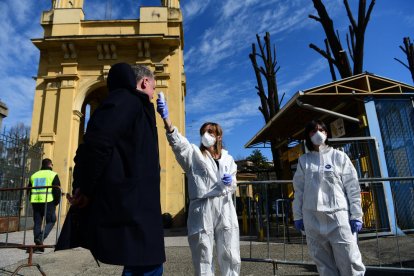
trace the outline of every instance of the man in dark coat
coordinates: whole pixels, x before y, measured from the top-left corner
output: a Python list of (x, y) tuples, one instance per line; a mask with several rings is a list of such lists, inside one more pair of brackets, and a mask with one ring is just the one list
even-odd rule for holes
[(96, 110), (89, 120), (83, 143), (78, 149), (75, 159), (74, 182), (74, 195), (70, 199), (72, 206), (83, 209), (88, 218), (87, 243), (82, 246), (90, 249), (95, 258), (104, 263), (119, 265), (124, 265), (123, 275), (161, 275), (163, 271), (162, 265), (165, 261), (163, 231), (160, 201), (160, 172), (157, 131), (154, 108), (151, 102), (155, 91), (155, 80), (152, 72), (145, 67), (139, 65), (134, 68), (124, 63), (119, 63), (112, 66), (109, 72), (107, 82), (109, 95)]

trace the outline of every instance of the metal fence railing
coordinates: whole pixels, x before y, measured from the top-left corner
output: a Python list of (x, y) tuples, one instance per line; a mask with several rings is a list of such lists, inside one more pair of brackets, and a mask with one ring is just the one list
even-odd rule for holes
[[(27, 136), (12, 135), (3, 133), (0, 136), (0, 188), (22, 188), (27, 186), (29, 178), (34, 172), (40, 169), (41, 162), (43, 155), (43, 149), (42, 145), (31, 145)], [(18, 218), (19, 208), (21, 205), (22, 193), (4, 193), (0, 195), (0, 232), (2, 231), (1, 227), (3, 219), (2, 220), (3, 214), (8, 213), (12, 210)], [(18, 227), (17, 223), (15, 226)]]
[[(40, 266), (40, 265), (32, 262), (33, 254), (35, 249), (54, 248), (58, 239), (60, 230), (61, 206), (61, 200), (57, 207), (57, 220), (55, 224), (56, 231), (54, 235), (45, 240), (43, 244), (37, 246), (34, 242), (32, 230), (32, 220), (33, 222), (32, 212), (28, 212), (32, 209), (30, 202), (29, 192), (34, 189), (46, 189), (46, 195), (54, 189), (59, 189), (61, 195), (63, 196), (62, 189), (58, 186), (43, 186), (41, 187), (9, 188), (0, 188), (0, 196), (17, 197), (21, 197), (20, 201), (21, 205), (17, 206), (12, 205), (2, 210), (2, 230), (0, 233), (0, 252), (4, 249), (18, 248), (24, 250), (29, 254), (27, 264), (19, 265), (11, 275), (17, 275), (18, 271), (25, 267), (29, 267), (33, 266), (37, 268), (42, 275), (46, 275)], [(41, 231), (44, 235), (46, 225), (45, 220), (46, 216), (47, 206), (45, 206), (42, 226)], [(45, 204), (54, 204), (53, 202), (49, 202)], [(18, 223), (18, 227), (14, 226)]]
[[(360, 179), (364, 226), (358, 237), (358, 241), (364, 264), (370, 269), (390, 272), (394, 271), (414, 273), (414, 222), (414, 194), (413, 190), (414, 184), (414, 177), (394, 177), (390, 178), (366, 178)], [(305, 265), (315, 266), (308, 255), (305, 235), (294, 228), (293, 223), (292, 204), (293, 198), (278, 198), (271, 190), (289, 190), (292, 186), (292, 180), (274, 180), (272, 181), (242, 181), (238, 183), (239, 190), (238, 195), (235, 199), (236, 208), (239, 218), (241, 233), (241, 240), (248, 241), (250, 247), (248, 256), (242, 256), (242, 261), (253, 262), (262, 262), (273, 263), (274, 270), (278, 264)], [(401, 209), (394, 208), (395, 200), (398, 196), (397, 192), (411, 190), (411, 195), (406, 197), (406, 202), (399, 204), (408, 208), (401, 213)], [(384, 185), (390, 185), (392, 194), (388, 195), (384, 190)], [(401, 185), (407, 185), (403, 190)]]

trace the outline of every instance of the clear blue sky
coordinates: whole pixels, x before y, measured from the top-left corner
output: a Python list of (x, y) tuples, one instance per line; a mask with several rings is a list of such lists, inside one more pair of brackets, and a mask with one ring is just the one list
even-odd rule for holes
[[(311, 0), (187, 0), (181, 2), (184, 17), (185, 53), (185, 70), (187, 78), (186, 118), (187, 122), (187, 137), (194, 143), (199, 143), (198, 130), (201, 124), (206, 121), (215, 121), (223, 125), (225, 146), (236, 159), (249, 156), (252, 149), (244, 149), (243, 145), (259, 130), (264, 126), (264, 120), (258, 108), (260, 104), (255, 89), (256, 81), (248, 55), (251, 51), (251, 44), (256, 42), (256, 32), (262, 37), (266, 31), (270, 32), (272, 43), (276, 45), (278, 64), (281, 68), (277, 76), (279, 94), (286, 93), (283, 103), (286, 103), (295, 92), (330, 82), (330, 74), (325, 59), (308, 47), (309, 43), (313, 43), (323, 48), (324, 33), (320, 24), (308, 18), (309, 14), (317, 15)], [(0, 23), (0, 100), (6, 103), (9, 108), (9, 116), (3, 121), (3, 126), (10, 127), (21, 121), (30, 126), (35, 82), (31, 77), (36, 75), (39, 57), (39, 52), (29, 39), (42, 37), (42, 29), (40, 23), (41, 12), (50, 8), (51, 0), (0, 0), (0, 13), (3, 17)], [(409, 71), (393, 59), (396, 57), (406, 62), (405, 57), (399, 47), (404, 36), (410, 36), (414, 41), (414, 0), (377, 0), (366, 33), (364, 70), (382, 76), (413, 85)], [(161, 1), (112, 0), (111, 19), (130, 19), (139, 17), (139, 6), (159, 6)], [(349, 22), (345, 12), (343, 1), (335, 0), (324, 0), (345, 48), (345, 35)], [(106, 0), (85, 0), (84, 10), (87, 19), (105, 19)], [(356, 18), (357, 0), (350, 0), (351, 7), (355, 12)], [(264, 154), (270, 158), (270, 150), (263, 150)]]

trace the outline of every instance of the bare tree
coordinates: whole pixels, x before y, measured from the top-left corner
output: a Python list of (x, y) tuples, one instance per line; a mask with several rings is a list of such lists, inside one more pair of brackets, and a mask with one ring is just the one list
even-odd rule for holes
[[(259, 108), (264, 118), (266, 123), (270, 121), (271, 118), (277, 114), (280, 109), (280, 103), (283, 98), (284, 94), (279, 102), (279, 99), (276, 78), (276, 74), (281, 67), (277, 67), (276, 54), (276, 47), (273, 45), (273, 52), (270, 39), (270, 35), (267, 31), (264, 40), (264, 45), (262, 44), (260, 36), (256, 34), (257, 42), (259, 47), (260, 53), (257, 53), (255, 43), (252, 44), (252, 52), (249, 56), (253, 66), (257, 81), (257, 85), (256, 88), (262, 105)], [(280, 154), (276, 147), (276, 141), (271, 141), (271, 148), (274, 165), (277, 177), (281, 177), (281, 173)], [(261, 58), (264, 66), (258, 66), (257, 57)], [(262, 79), (262, 75), (265, 78), (267, 91), (265, 91), (265, 86)]]
[(8, 135), (13, 138), (16, 139), (28, 140), (30, 131), (30, 127), (21, 122), (19, 122), (12, 126), (8, 132)]
[(411, 74), (413, 82), (414, 82), (414, 45), (411, 41), (409, 37), (404, 37), (403, 40), (404, 48), (403, 46), (399, 46), (401, 50), (405, 53), (406, 57), (407, 57), (408, 65), (396, 58), (394, 58), (395, 60), (399, 62), (409, 70)]
[[(259, 95), (261, 101), (261, 105), (259, 109), (262, 113), (266, 123), (279, 111), (280, 107), (277, 90), (276, 78), (276, 74), (280, 67), (276, 68), (277, 63), (276, 58), (276, 49), (274, 45), (273, 50), (273, 57), (272, 52), (270, 39), (270, 35), (267, 31), (264, 40), (265, 44), (264, 47), (258, 34), (256, 36), (260, 51), (260, 53), (257, 53), (255, 44), (252, 44), (252, 52), (249, 56), (252, 62), (253, 67), (256, 75), (257, 83), (256, 89), (258, 90), (257, 94)], [(264, 64), (264, 67), (258, 65), (256, 57), (257, 56), (261, 58)], [(266, 94), (262, 79), (262, 74), (266, 80), (267, 86), (267, 94)]]
[(349, 34), (346, 35), (348, 50), (353, 63), (353, 69), (351, 69), (347, 53), (343, 48), (340, 39), (338, 31), (335, 32), (333, 21), (330, 17), (324, 5), (321, 0), (312, 0), (315, 8), (317, 10), (319, 17), (314, 15), (309, 15), (310, 18), (320, 22), (326, 35), (325, 45), (327, 50), (323, 50), (312, 43), (308, 46), (316, 51), (328, 60), (330, 67), (332, 79), (336, 81), (336, 77), (332, 64), (336, 67), (342, 79), (343, 78), (362, 73), (363, 69), (364, 41), (365, 33), (371, 13), (375, 4), (375, 0), (371, 0), (368, 10), (366, 10), (366, 0), (360, 0), (358, 8), (358, 21), (355, 20), (349, 5), (348, 0), (343, 0), (350, 23), (349, 28)]

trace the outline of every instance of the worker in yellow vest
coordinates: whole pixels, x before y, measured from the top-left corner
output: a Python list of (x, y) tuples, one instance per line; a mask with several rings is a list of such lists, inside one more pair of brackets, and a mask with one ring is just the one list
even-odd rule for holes
[[(35, 245), (43, 245), (43, 241), (46, 239), (53, 227), (56, 221), (55, 207), (59, 204), (61, 194), (60, 189), (46, 188), (36, 188), (30, 190), (30, 199), (33, 209), (33, 214), (34, 226), (33, 231)], [(53, 165), (52, 160), (47, 158), (42, 160), (42, 168), (31, 176), (29, 187), (60, 186), (60, 181), (56, 172), (52, 171)], [(45, 248), (38, 248), (34, 251), (43, 252)], [(45, 215), (46, 223), (44, 227), (41, 226)]]

